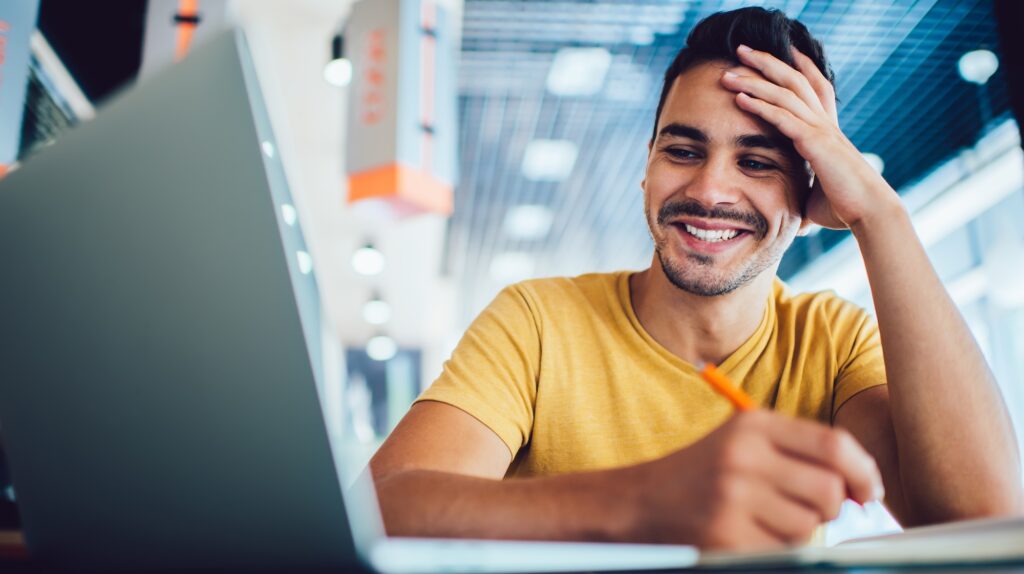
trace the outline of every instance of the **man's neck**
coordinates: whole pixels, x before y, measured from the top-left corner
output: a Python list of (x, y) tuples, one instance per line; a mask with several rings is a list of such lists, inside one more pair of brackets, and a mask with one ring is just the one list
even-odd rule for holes
[(656, 257), (651, 267), (630, 277), (630, 290), (633, 309), (645, 330), (660, 344), (677, 356), (696, 366), (705, 363), (719, 364), (735, 351), (755, 332), (761, 321), (772, 285), (775, 270), (767, 270), (749, 283), (725, 295), (711, 297), (696, 295), (682, 290), (670, 283)]

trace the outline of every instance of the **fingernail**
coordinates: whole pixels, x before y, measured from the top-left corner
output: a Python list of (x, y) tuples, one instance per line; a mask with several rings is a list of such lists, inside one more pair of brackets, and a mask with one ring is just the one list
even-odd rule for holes
[(739, 44), (738, 51), (741, 53), (747, 54), (753, 51), (752, 50), (752, 49), (745, 45), (741, 44), (740, 46)]
[(723, 75), (725, 78), (734, 79), (738, 77), (738, 74), (735, 73), (731, 71), (725, 71)]

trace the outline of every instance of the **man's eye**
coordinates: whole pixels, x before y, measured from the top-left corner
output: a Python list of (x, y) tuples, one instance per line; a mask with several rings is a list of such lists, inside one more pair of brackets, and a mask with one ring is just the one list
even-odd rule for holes
[(698, 157), (696, 153), (692, 151), (687, 149), (677, 148), (668, 148), (664, 151), (674, 158), (681, 159), (690, 159)]
[(774, 165), (751, 159), (745, 159), (740, 161), (740, 166), (751, 170), (760, 171), (774, 169)]

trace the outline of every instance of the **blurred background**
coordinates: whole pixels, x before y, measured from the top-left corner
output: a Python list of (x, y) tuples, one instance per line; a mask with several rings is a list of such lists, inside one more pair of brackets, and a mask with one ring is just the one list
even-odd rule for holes
[[(78, 123), (89, 121), (121, 92), (184, 56), (216, 31), (237, 25), (246, 31), (276, 136), (275, 154), (284, 162), (295, 203), (284, 217), (302, 226), (310, 249), (301, 264), (317, 277), (322, 299), (323, 404), (333, 430), (357, 460), (365, 461), (443, 364), (470, 321), (505, 284), (533, 277), (644, 268), (651, 262), (652, 245), (642, 213), (641, 179), (663, 72), (696, 22), (713, 12), (755, 3), (730, 0), (438, 0), (435, 7), (415, 0), (110, 0), (100, 3), (47, 0), (15, 0), (0, 7), (0, 21), (20, 17), (30, 29), (22, 72), (8, 41), (4, 89), (25, 83), (16, 111), (0, 108), (0, 136), (15, 145), (0, 162), (12, 168)], [(1024, 443), (1024, 161), (991, 0), (849, 1), (791, 0), (764, 3), (801, 20), (823, 42), (835, 71), (841, 128), (904, 199), (937, 269), (992, 364)], [(797, 240), (782, 262), (780, 276), (798, 290), (829, 289), (872, 309), (860, 255), (848, 232), (817, 230)], [(403, 161), (411, 152), (432, 176), (431, 198), (413, 197), (398, 189), (383, 195), (356, 197), (376, 166)], [(377, 108), (383, 101), (420, 110), (416, 126), (389, 131), (386, 157), (366, 157), (378, 147)], [(864, 513), (849, 508), (829, 532), (830, 541), (895, 526), (879, 507)], [(373, 39), (379, 22), (393, 23), (401, 48), (386, 55)], [(388, 93), (373, 91), (391, 76), (400, 84)]]

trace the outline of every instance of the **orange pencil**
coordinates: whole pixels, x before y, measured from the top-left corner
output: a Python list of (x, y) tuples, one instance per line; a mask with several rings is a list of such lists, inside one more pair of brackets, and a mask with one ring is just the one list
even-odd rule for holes
[(722, 373), (712, 364), (708, 363), (704, 367), (701, 372), (702, 377), (718, 392), (733, 403), (738, 410), (745, 411), (757, 410), (758, 406), (744, 391), (737, 387)]

